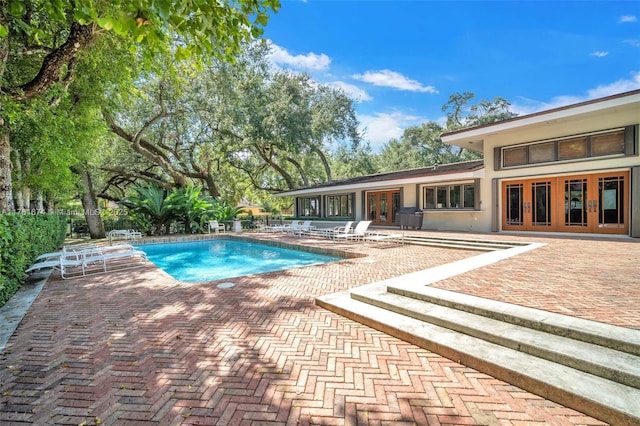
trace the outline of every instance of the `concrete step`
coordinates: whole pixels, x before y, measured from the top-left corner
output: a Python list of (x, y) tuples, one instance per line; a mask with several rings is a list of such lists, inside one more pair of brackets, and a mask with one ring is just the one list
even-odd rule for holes
[(640, 389), (640, 357), (610, 348), (542, 331), (441, 305), (388, 292), (381, 287), (376, 290), (355, 290), (351, 292), (351, 297), (362, 302), (485, 340), (496, 344), (555, 362), (598, 376)]
[[(634, 354), (548, 333), (438, 304), (386, 292), (385, 284), (372, 284), (352, 291), (325, 296), (316, 300), (317, 305), (429, 350), (558, 403), (612, 424), (640, 424), (640, 392), (638, 388), (640, 359)], [(523, 312), (519, 317), (526, 317), (529, 312)]]
[(475, 239), (453, 238), (445, 238), (422, 235), (405, 235), (405, 242), (412, 244), (451, 248), (458, 248), (476, 250), (500, 250), (522, 245), (527, 245), (524, 243), (517, 243), (513, 242)]
[(526, 307), (436, 288), (426, 285), (405, 284), (399, 282), (389, 283), (386, 287), (387, 292), (448, 307), (501, 321), (568, 338), (601, 346), (634, 355), (640, 356), (640, 331), (623, 327), (619, 327), (608, 324)]
[(405, 243), (409, 244), (436, 247), (449, 248), (469, 250), (490, 251), (499, 250), (503, 247), (493, 247), (485, 245), (467, 244), (463, 244), (458, 242), (454, 243), (440, 242), (434, 242), (423, 239), (409, 238), (405, 237)]

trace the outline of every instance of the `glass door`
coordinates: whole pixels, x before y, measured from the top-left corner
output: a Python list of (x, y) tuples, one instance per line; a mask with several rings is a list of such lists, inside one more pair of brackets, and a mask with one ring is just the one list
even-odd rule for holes
[(552, 182), (549, 180), (525, 180), (513, 182), (505, 183), (503, 187), (503, 198), (504, 202), (503, 217), (503, 230), (520, 230), (524, 231), (535, 230), (552, 230), (553, 225), (552, 216)]
[(588, 214), (591, 210), (591, 202), (588, 198), (589, 195), (588, 190), (589, 186), (587, 178), (565, 179), (563, 183), (564, 196), (564, 211), (563, 230), (567, 232), (580, 232), (588, 228), (589, 215)]
[(502, 184), (502, 230), (599, 233), (628, 233), (629, 228), (628, 221), (629, 207), (628, 182), (629, 176), (627, 172), (558, 177), (546, 179), (509, 181)]
[(391, 226), (395, 224), (395, 216), (400, 204), (400, 191), (388, 191), (372, 192), (367, 194), (367, 220), (372, 220), (372, 225), (385, 226)]
[(603, 176), (598, 178), (598, 205), (592, 204), (592, 208), (598, 212), (598, 227), (609, 230), (622, 229), (628, 229), (625, 218), (625, 213), (627, 210), (627, 198), (625, 195), (625, 177), (622, 175), (615, 175), (611, 176)]
[(524, 198), (524, 182), (516, 182), (512, 183), (504, 184), (503, 197), (504, 202), (503, 221), (503, 229), (508, 230), (524, 230), (524, 213), (526, 206)]

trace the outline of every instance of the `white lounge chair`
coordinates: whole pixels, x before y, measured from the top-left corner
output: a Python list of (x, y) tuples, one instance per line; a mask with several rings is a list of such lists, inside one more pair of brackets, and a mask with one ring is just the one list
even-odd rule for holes
[(124, 239), (132, 242), (142, 237), (142, 233), (138, 231), (132, 230), (126, 230), (123, 229), (119, 230), (114, 230), (107, 232), (107, 236), (109, 240), (109, 244), (112, 244), (112, 241), (116, 239)]
[(297, 229), (300, 225), (300, 221), (298, 220), (293, 220), (290, 224), (276, 225), (275, 224), (272, 228), (273, 232), (289, 232), (289, 230), (293, 229)]
[(352, 232), (338, 233), (333, 236), (334, 241), (340, 239), (346, 239), (344, 240), (351, 239), (356, 240), (364, 238), (367, 233), (368, 228), (372, 221), (360, 221), (355, 227)]
[[(90, 253), (85, 254), (83, 258), (83, 275), (86, 274), (88, 268), (92, 265), (98, 264), (102, 266), (102, 271), (107, 273), (107, 262), (117, 260), (131, 260), (137, 258), (142, 260), (146, 259), (146, 252), (138, 250), (108, 251), (98, 249)], [(123, 269), (123, 265), (121, 265), (116, 269)], [(126, 263), (124, 266), (129, 267)]]
[(64, 256), (68, 253), (73, 253), (84, 250), (91, 249), (98, 246), (94, 243), (86, 243), (82, 244), (78, 244), (63, 246), (61, 251), (45, 253), (40, 255), (36, 257), (35, 262), (53, 260), (59, 259), (60, 256)]
[(135, 248), (130, 244), (124, 244), (105, 246), (101, 246), (91, 243), (87, 243), (85, 244), (78, 244), (63, 246), (62, 251), (47, 253), (38, 256), (35, 261), (38, 262), (58, 259), (62, 256), (79, 258), (83, 255), (99, 248), (102, 252), (113, 251), (121, 251), (132, 250)]
[(208, 230), (210, 234), (212, 230), (216, 233), (223, 232), (221, 233), (226, 233), (226, 228), (224, 224), (220, 224), (217, 220), (209, 220), (208, 223)]
[(374, 233), (368, 232), (363, 238), (365, 245), (368, 242), (380, 243), (385, 242), (400, 244), (404, 244), (404, 233), (393, 233), (389, 234), (379, 233)]
[[(132, 245), (126, 244), (116, 246), (94, 247), (76, 251), (68, 251), (55, 259), (46, 260), (35, 263), (25, 271), (27, 274), (44, 269), (55, 269), (60, 271), (62, 279), (84, 276), (88, 273), (93, 272), (107, 272), (108, 268), (107, 261), (123, 260), (128, 261), (133, 259), (142, 260), (146, 259), (146, 255), (143, 251), (134, 249)], [(126, 269), (133, 266), (129, 263), (120, 264), (116, 267), (110, 270), (117, 270)], [(102, 266), (98, 271), (89, 269), (96, 264)], [(141, 263), (134, 266), (141, 266)]]
[(48, 260), (35, 263), (25, 271), (27, 274), (44, 269), (56, 269), (60, 272), (62, 277), (66, 278), (67, 273), (68, 269), (74, 268), (78, 269), (78, 268), (82, 271), (82, 275), (84, 275), (83, 258), (69, 257), (62, 255), (56, 260)]
[(289, 228), (285, 232), (296, 234), (301, 237), (302, 233), (303, 233), (311, 231), (311, 229), (315, 229), (316, 228), (311, 225), (311, 220), (306, 220), (308, 221), (305, 221), (301, 224), (295, 226), (293, 225)]

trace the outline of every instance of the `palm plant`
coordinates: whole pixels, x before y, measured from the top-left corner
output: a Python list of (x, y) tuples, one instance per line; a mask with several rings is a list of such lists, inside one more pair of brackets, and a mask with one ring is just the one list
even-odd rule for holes
[(177, 216), (185, 225), (185, 231), (188, 235), (193, 232), (198, 232), (203, 229), (204, 221), (214, 204), (213, 199), (209, 196), (202, 193), (203, 187), (190, 184), (185, 188), (181, 188), (172, 193), (167, 197), (167, 201), (173, 208)]
[(219, 198), (216, 198), (211, 201), (213, 201), (212, 206), (207, 215), (203, 216), (203, 220), (217, 220), (222, 223), (230, 221), (236, 218), (240, 214), (245, 212), (244, 208), (232, 206), (230, 202)]
[(154, 235), (162, 233), (167, 231), (168, 224), (177, 217), (176, 206), (168, 199), (169, 191), (154, 185), (146, 186), (137, 185), (134, 189), (135, 195), (126, 198), (122, 200), (123, 204), (129, 209), (129, 213), (132, 218), (143, 229)]

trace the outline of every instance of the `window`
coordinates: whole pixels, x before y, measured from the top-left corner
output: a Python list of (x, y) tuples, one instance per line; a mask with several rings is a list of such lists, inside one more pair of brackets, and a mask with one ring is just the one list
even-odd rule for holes
[(564, 140), (558, 142), (558, 149), (559, 153), (558, 158), (560, 160), (567, 160), (583, 158), (587, 157), (587, 137), (582, 137), (580, 138), (575, 138)]
[(526, 147), (516, 147), (514, 148), (505, 148), (503, 151), (503, 166), (506, 167), (524, 165), (528, 163), (528, 151)]
[(319, 197), (302, 197), (297, 199), (297, 217), (317, 217), (318, 215), (320, 202)]
[(342, 194), (340, 195), (330, 195), (326, 196), (326, 217), (353, 217), (353, 194)]
[(534, 144), (529, 147), (529, 163), (538, 163), (551, 162), (556, 160), (556, 144), (553, 142), (546, 142), (548, 143)]
[(591, 140), (591, 152), (592, 156), (606, 155), (619, 154), (624, 153), (625, 144), (624, 143), (624, 131), (619, 131), (619, 132), (603, 134), (593, 136)]
[(472, 182), (465, 184), (446, 185), (436, 186), (429, 186), (424, 188), (423, 197), (423, 209), (429, 210), (434, 209), (475, 209), (475, 199), (476, 187)]
[(502, 167), (513, 167), (549, 163), (557, 161), (576, 160), (609, 155), (625, 155), (625, 132), (632, 133), (633, 125), (624, 129), (620, 129), (576, 136), (547, 141), (500, 148), (500, 163)]

